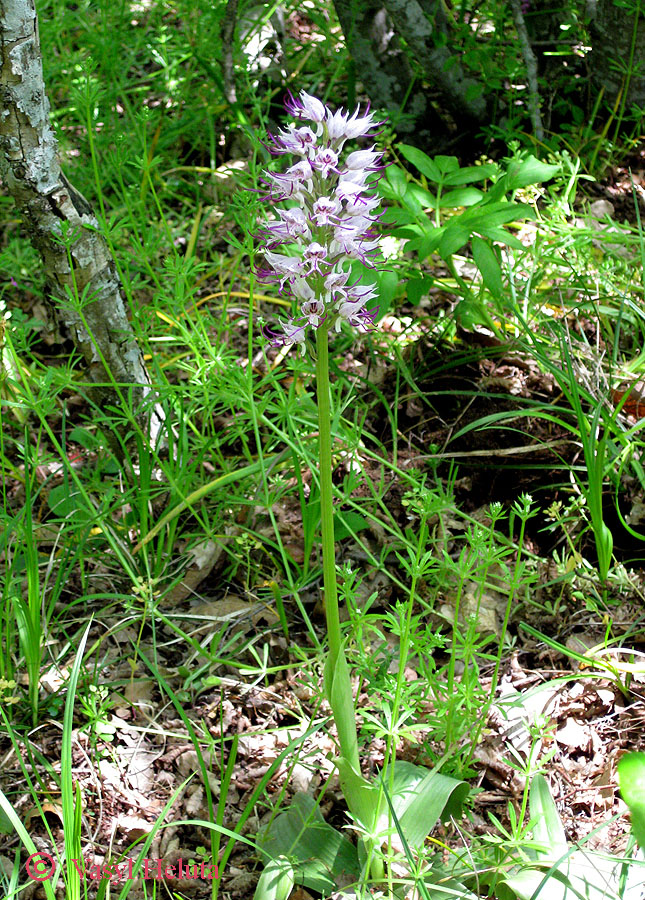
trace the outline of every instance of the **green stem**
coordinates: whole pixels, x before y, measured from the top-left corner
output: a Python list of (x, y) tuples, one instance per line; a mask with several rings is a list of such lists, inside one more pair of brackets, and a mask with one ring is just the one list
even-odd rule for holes
[(333, 509), (331, 433), (331, 415), (328, 350), (328, 326), (322, 325), (316, 329), (316, 342), (317, 356), (316, 367), (319, 437), (319, 470), (320, 488), (324, 599), (331, 666), (333, 672), (341, 649), (341, 634), (335, 565), (335, 553)]

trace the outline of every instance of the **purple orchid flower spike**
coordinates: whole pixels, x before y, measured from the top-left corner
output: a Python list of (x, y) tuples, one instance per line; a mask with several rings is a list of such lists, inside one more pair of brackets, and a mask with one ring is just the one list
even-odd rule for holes
[(302, 90), (297, 98), (290, 93), (285, 103), (286, 110), (295, 120), (272, 137), (274, 155), (292, 155), (293, 163), (283, 174), (264, 173), (269, 192), (267, 198), (273, 204), (283, 203), (289, 205), (276, 208), (272, 220), (266, 223), (260, 235), (264, 250), (265, 267), (258, 273), (262, 281), (275, 281), (299, 303), (299, 314), (285, 323), (281, 322), (279, 331), (263, 331), (273, 346), (286, 347), (296, 345), (305, 353), (307, 330), (325, 326), (339, 331), (343, 323), (363, 333), (373, 328), (379, 307), (365, 308), (377, 296), (372, 286), (348, 284), (352, 260), (358, 260), (371, 268), (380, 241), (373, 227), (377, 222), (379, 201), (374, 189), (382, 170), (382, 154), (372, 147), (343, 154), (345, 142), (370, 136), (380, 124), (372, 113), (357, 108), (353, 114), (340, 110), (334, 112), (316, 98)]

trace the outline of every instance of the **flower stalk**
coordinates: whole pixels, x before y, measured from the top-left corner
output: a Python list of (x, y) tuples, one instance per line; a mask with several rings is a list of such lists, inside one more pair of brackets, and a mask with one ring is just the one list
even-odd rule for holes
[(335, 548), (333, 511), (331, 417), (328, 352), (328, 328), (322, 327), (316, 331), (316, 380), (319, 430), (319, 467), (321, 514), (321, 538), (323, 565), (324, 604), (329, 644), (330, 667), (334, 668), (342, 645), (335, 563)]

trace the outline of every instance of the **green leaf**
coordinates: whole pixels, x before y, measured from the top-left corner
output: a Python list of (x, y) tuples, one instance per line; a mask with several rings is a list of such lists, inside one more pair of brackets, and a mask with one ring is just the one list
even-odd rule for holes
[(434, 158), (434, 162), (441, 172), (443, 176), (456, 172), (459, 168), (459, 163), (457, 158), (453, 156), (447, 156), (439, 155)]
[(524, 246), (519, 239), (512, 234), (501, 227), (494, 226), (486, 227), (478, 227), (476, 230), (479, 234), (492, 240), (498, 242), (515, 249), (524, 250)]
[(59, 485), (54, 486), (50, 491), (47, 498), (47, 502), (51, 512), (60, 517), (67, 517), (74, 514), (75, 518), (75, 522), (87, 521), (90, 515), (84, 503), (81, 493), (68, 483), (64, 483)]
[(428, 226), (425, 231), (424, 235), (418, 238), (412, 238), (407, 244), (406, 249), (410, 251), (416, 251), (420, 261), (426, 258), (431, 254), (436, 251), (442, 239), (445, 230), (445, 226), (437, 227), (431, 227), (428, 222)]
[(497, 226), (522, 219), (535, 218), (535, 214), (531, 208), (525, 204), (517, 204), (510, 202), (503, 202), (498, 204), (483, 204), (475, 210), (469, 210), (468, 213), (469, 220), (486, 227)]
[[(394, 765), (392, 807), (407, 841), (413, 847), (422, 847), (425, 839), (440, 820), (445, 820), (461, 814), (461, 808), (469, 793), (469, 787), (467, 783), (398, 759)], [(387, 828), (387, 811), (381, 814), (379, 826), (384, 832)]]
[(500, 265), (496, 254), (490, 245), (477, 236), (473, 236), (471, 242), (474, 260), (482, 276), (484, 284), (496, 299), (500, 299), (503, 293), (502, 275)]
[(412, 213), (410, 211), (392, 207), (389, 207), (383, 214), (380, 221), (386, 224), (406, 225), (413, 224), (416, 220), (416, 216)]
[(395, 165), (387, 166), (386, 173), (386, 181), (394, 197), (401, 199), (405, 194), (408, 182), (405, 171), (401, 168)]
[(437, 198), (438, 197), (419, 185), (412, 183), (408, 185), (406, 196), (411, 196), (424, 208), (430, 208), (435, 209), (437, 204)]
[(286, 856), (279, 856), (268, 863), (265, 867), (258, 882), (254, 895), (254, 900), (288, 900), (295, 882), (293, 867)]
[(641, 849), (645, 849), (645, 752), (631, 752), (622, 756), (618, 763), (618, 775), (621, 794), (630, 811), (633, 834)]
[(403, 157), (414, 165), (418, 170), (422, 174), (433, 182), (437, 183), (442, 180), (442, 174), (439, 168), (435, 164), (427, 155), (417, 148), (404, 144), (399, 144), (398, 149)]
[(406, 292), (408, 301), (413, 305), (417, 305), (421, 299), (428, 291), (432, 283), (432, 278), (412, 278), (407, 283), (407, 288)]
[(402, 205), (412, 213), (416, 217), (423, 213), (423, 205), (419, 199), (415, 195), (412, 189), (413, 185), (408, 185), (405, 194), (401, 199)]
[(452, 208), (473, 206), (479, 202), (485, 196), (483, 192), (478, 189), (471, 187), (459, 188), (442, 195), (439, 200), (439, 204), (440, 208)]
[(451, 174), (445, 179), (443, 183), (448, 186), (454, 186), (479, 182), (491, 177), (499, 172), (499, 167), (495, 164), (484, 164), (486, 165), (476, 166), (464, 167)]
[(566, 836), (546, 779), (543, 775), (538, 774), (533, 777), (529, 794), (531, 819), (533, 823), (533, 836), (536, 843), (548, 847), (548, 851), (540, 854), (546, 858), (557, 858), (566, 854), (569, 848), (567, 843)]
[[(338, 542), (369, 527), (369, 524), (364, 515), (351, 511), (345, 513), (337, 512), (334, 519), (334, 541)], [(390, 275), (395, 273), (386, 273)]]
[(358, 760), (358, 750), (354, 704), (350, 677), (343, 644), (338, 655), (334, 669), (332, 669), (332, 657), (328, 656), (325, 665), (323, 678), (326, 697), (331, 707), (338, 733), (341, 755), (350, 760)]
[[(398, 287), (398, 276), (396, 272), (385, 270), (381, 270), (380, 272), (371, 274), (376, 274), (377, 282), (379, 313), (379, 318), (389, 310), (396, 295)], [(343, 518), (343, 514), (337, 514), (337, 521)], [(352, 526), (355, 531), (363, 529)], [(347, 532), (341, 536), (345, 537), (350, 532)], [(336, 540), (341, 540), (343, 537), (336, 537)], [(347, 516), (344, 516), (345, 520), (348, 520)], [(361, 527), (367, 527), (366, 523)], [(364, 522), (364, 517), (360, 517)]]
[(77, 443), (87, 450), (96, 450), (101, 446), (101, 442), (97, 436), (93, 433), (84, 428), (77, 426), (70, 431), (67, 437), (69, 442)]
[(345, 757), (339, 757), (336, 761), (341, 787), (349, 809), (353, 817), (362, 827), (368, 835), (376, 834), (379, 830), (378, 822), (384, 800), (378, 786), (369, 782)]
[[(261, 835), (260, 842), (262, 848), (273, 860), (285, 855), (291, 864), (296, 882), (325, 895), (337, 889), (339, 881), (346, 882), (359, 879), (360, 871), (356, 849), (349, 839), (325, 822), (318, 806), (313, 798), (307, 794), (299, 792), (294, 795), (293, 803), (287, 810), (279, 815)], [(257, 900), (261, 898), (256, 894)]]
[(466, 244), (471, 235), (471, 230), (459, 224), (459, 217), (454, 217), (446, 227), (438, 248), (439, 255), (445, 260)]
[(508, 168), (506, 176), (508, 190), (513, 190), (550, 179), (556, 175), (560, 170), (560, 166), (547, 164), (542, 162), (530, 154), (526, 159), (513, 161)]

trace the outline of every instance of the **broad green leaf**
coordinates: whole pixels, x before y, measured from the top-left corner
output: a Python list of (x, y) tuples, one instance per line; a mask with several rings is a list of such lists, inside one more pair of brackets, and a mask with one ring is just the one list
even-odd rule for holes
[(369, 782), (353, 766), (346, 758), (340, 757), (335, 761), (338, 769), (340, 784), (349, 809), (353, 817), (363, 828), (368, 835), (378, 833), (377, 825), (384, 801), (377, 785)]
[[(335, 542), (340, 541), (369, 527), (369, 523), (364, 515), (352, 511), (344, 512), (336, 512), (334, 519), (334, 538)], [(381, 307), (380, 311), (383, 312), (384, 308), (389, 307), (389, 301)], [(386, 273), (390, 275), (395, 273)]]
[(409, 184), (404, 195), (400, 201), (402, 205), (414, 215), (418, 217), (418, 216), (423, 214), (423, 205), (411, 189), (414, 185)]
[(427, 155), (417, 148), (404, 144), (399, 144), (398, 149), (403, 157), (414, 165), (418, 170), (422, 174), (428, 178), (433, 182), (437, 183), (441, 181), (442, 176), (441, 171)]
[(499, 172), (499, 167), (495, 164), (485, 164), (480, 166), (473, 166), (461, 168), (457, 171), (447, 176), (443, 183), (449, 186), (454, 186), (479, 182), (493, 176)]
[(492, 247), (486, 242), (477, 236), (473, 236), (471, 242), (474, 260), (482, 276), (484, 284), (496, 299), (500, 299), (503, 293), (502, 277), (500, 265), (497, 257)]
[(498, 226), (522, 219), (533, 218), (535, 217), (533, 210), (528, 206), (524, 204), (509, 203), (511, 202), (492, 205), (483, 204), (475, 209), (468, 211), (468, 221), (474, 225), (486, 227)]
[(483, 309), (481, 304), (471, 300), (463, 299), (458, 302), (454, 312), (455, 317), (459, 325), (467, 330), (471, 329), (477, 325), (489, 326), (489, 318)]
[(618, 775), (621, 794), (630, 811), (633, 834), (642, 850), (645, 849), (645, 752), (631, 752), (622, 756), (618, 763)]
[(258, 882), (254, 895), (254, 900), (289, 900), (295, 882), (293, 866), (285, 856), (279, 856), (268, 863), (265, 867)]
[(471, 230), (459, 224), (459, 217), (454, 217), (446, 227), (438, 248), (439, 255), (445, 260), (464, 246), (471, 236)]
[(47, 497), (47, 502), (51, 512), (57, 516), (66, 517), (74, 515), (75, 522), (88, 521), (90, 516), (81, 494), (77, 489), (70, 484), (64, 483), (51, 488)]
[[(496, 896), (501, 900), (592, 900), (639, 900), (642, 881), (635, 892), (627, 894), (619, 890), (622, 865), (620, 861), (598, 852), (575, 851), (569, 847), (565, 857), (516, 868), (497, 887)], [(558, 866), (551, 871), (554, 863)]]
[(404, 196), (408, 182), (405, 171), (401, 168), (395, 165), (389, 165), (386, 170), (386, 182), (395, 197), (400, 198)]
[(538, 774), (533, 777), (530, 788), (529, 798), (531, 819), (533, 823), (533, 836), (537, 844), (548, 847), (550, 851), (539, 854), (552, 860), (566, 854), (568, 850), (566, 836), (546, 779), (543, 775)]
[[(463, 803), (469, 794), (469, 787), (466, 783), (399, 759), (394, 766), (392, 805), (406, 839), (412, 848), (422, 846), (426, 838), (439, 821), (448, 819), (451, 815), (460, 816)], [(381, 815), (379, 826), (385, 832), (388, 824), (387, 808)]]
[(292, 805), (275, 819), (263, 832), (260, 839), (260, 845), (267, 855), (275, 859), (285, 855), (292, 865), (296, 882), (326, 895), (337, 889), (339, 883), (358, 879), (360, 871), (356, 849), (348, 838), (325, 821), (314, 799), (306, 793), (297, 792), (294, 797)]
[(479, 234), (492, 240), (506, 245), (512, 248), (521, 250), (525, 249), (520, 240), (511, 233), (500, 227), (494, 226), (488, 227), (479, 227), (475, 229)]
[(415, 250), (420, 260), (424, 259), (437, 250), (445, 230), (445, 226), (435, 228), (429, 227), (421, 237), (411, 239), (405, 248), (411, 251)]
[(332, 669), (332, 657), (328, 656), (324, 670), (324, 681), (325, 693), (332, 710), (338, 734), (341, 751), (340, 755), (351, 761), (358, 761), (358, 750), (355, 711), (350, 676), (345, 657), (344, 645), (342, 645), (336, 661), (336, 665)]
[[(396, 272), (386, 270), (382, 270), (376, 274), (378, 298), (379, 318), (385, 314), (391, 306), (398, 288), (398, 276)], [(353, 518), (351, 518), (352, 526), (355, 532), (362, 530), (367, 524), (358, 525), (358, 514), (352, 514)], [(339, 520), (351, 521), (346, 514), (338, 513), (336, 517), (336, 523)], [(343, 539), (337, 535), (340, 533), (340, 525), (338, 533), (335, 526), (336, 541)], [(342, 536), (346, 536), (350, 533), (346, 531)]]
[(453, 190), (441, 195), (439, 202), (440, 208), (452, 208), (472, 206), (482, 200), (484, 196), (483, 192), (478, 189), (471, 187), (465, 187)]
[(408, 280), (406, 292), (408, 301), (413, 305), (417, 305), (423, 296), (429, 289), (432, 283), (432, 278), (415, 278)]
[(425, 208), (436, 208), (437, 200), (436, 196), (419, 185), (411, 183), (408, 187), (406, 194), (410, 194)]
[(560, 170), (560, 166), (547, 164), (542, 162), (530, 154), (526, 159), (511, 162), (508, 168), (506, 176), (508, 190), (513, 190), (533, 184), (549, 180), (557, 174)]
[(434, 162), (441, 172), (443, 176), (456, 172), (459, 168), (459, 163), (457, 158), (453, 156), (438, 155), (434, 158)]
[(381, 217), (381, 222), (388, 224), (404, 225), (413, 224), (416, 220), (416, 216), (409, 211), (393, 207), (389, 207), (383, 214)]

